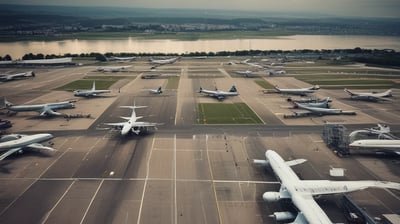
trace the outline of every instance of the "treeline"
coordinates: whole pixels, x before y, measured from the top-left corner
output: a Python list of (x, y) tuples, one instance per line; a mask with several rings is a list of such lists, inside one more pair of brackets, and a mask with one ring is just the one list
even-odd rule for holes
[[(206, 56), (210, 57), (219, 56), (266, 56), (279, 55), (283, 57), (290, 55), (312, 55), (321, 59), (332, 56), (339, 56), (346, 60), (351, 61), (369, 64), (387, 66), (393, 66), (400, 67), (400, 52), (388, 49), (384, 50), (374, 49), (362, 49), (358, 47), (353, 49), (313, 50), (308, 49), (298, 50), (246, 50), (230, 52), (232, 51), (208, 52), (194, 52), (182, 54), (149, 53), (114, 53), (110, 52), (103, 54), (94, 52), (90, 53), (72, 54), (68, 53), (63, 55), (58, 55), (52, 54), (48, 55), (40, 54), (33, 54), (31, 53), (23, 55), (22, 60), (49, 59), (65, 57), (80, 58), (94, 58), (99, 61), (107, 61), (107, 59), (113, 56), (118, 57), (154, 57), (178, 56), (187, 57)], [(0, 56), (0, 60), (5, 61), (11, 61), (12, 59), (10, 55), (6, 55), (3, 57)]]

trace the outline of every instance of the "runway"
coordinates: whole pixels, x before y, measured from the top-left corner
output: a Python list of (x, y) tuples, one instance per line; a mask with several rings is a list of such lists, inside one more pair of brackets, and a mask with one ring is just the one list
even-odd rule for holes
[[(219, 59), (201, 60), (189, 59), (158, 68), (161, 73), (178, 74), (180, 79), (177, 89), (165, 89), (165, 95), (150, 95), (141, 89), (168, 86), (168, 79), (139, 79), (144, 72), (135, 72), (146, 68), (145, 61), (133, 61), (134, 69), (122, 75), (133, 76), (112, 86), (116, 97), (102, 99), (80, 100), (74, 110), (87, 111), (95, 115), (91, 120), (78, 119), (67, 122), (61, 118), (48, 120), (28, 118), (28, 114), (5, 117), (19, 124), (11, 131), (30, 133), (42, 132), (47, 129), (57, 137), (52, 140), (56, 153), (36, 152), (26, 152), (11, 157), (0, 164), (0, 223), (227, 223), (276, 223), (270, 216), (273, 212), (288, 210), (290, 206), (284, 203), (267, 203), (262, 200), (262, 194), (267, 191), (278, 191), (281, 186), (270, 169), (255, 166), (252, 159), (264, 159), (265, 149), (274, 149), (286, 160), (305, 158), (308, 162), (292, 167), (301, 179), (366, 180), (383, 180), (400, 182), (399, 160), (388, 157), (359, 156), (346, 158), (339, 158), (327, 148), (320, 138), (324, 121), (342, 120), (349, 129), (369, 127), (379, 121), (390, 123), (392, 130), (399, 130), (399, 123), (392, 122), (398, 107), (393, 104), (381, 106), (373, 104), (367, 108), (358, 102), (350, 105), (343, 99), (334, 102), (358, 109), (361, 115), (356, 117), (307, 118), (299, 120), (284, 120), (278, 113), (291, 111), (281, 106), (286, 104), (281, 96), (263, 95), (252, 79), (237, 78), (230, 76), (229, 70), (222, 66)], [(233, 83), (238, 87), (241, 96), (225, 100), (228, 102), (245, 102), (266, 123), (261, 125), (196, 125), (196, 105), (200, 102), (218, 102), (195, 93), (200, 85), (210, 89), (215, 85), (224, 90), (229, 89)], [(9, 85), (1, 84), (1, 93), (19, 103), (33, 101), (39, 97), (43, 100), (50, 96), (61, 99), (69, 94), (46, 87), (62, 86), (66, 82), (83, 77), (92, 71), (92, 67), (83, 66), (44, 72), (38, 77), (44, 77), (51, 73), (53, 80), (48, 82), (22, 80)], [(358, 204), (374, 216), (399, 212), (400, 192), (369, 189), (349, 194)], [(118, 106), (135, 104), (148, 106), (136, 111), (143, 121), (163, 123), (158, 129), (139, 136), (133, 135), (121, 137), (118, 131), (105, 129), (103, 123), (121, 121), (120, 116), (129, 116), (131, 111)], [(316, 200), (334, 223), (347, 223), (339, 196), (322, 196)], [(345, 177), (334, 178), (328, 175), (331, 167), (345, 168)], [(9, 91), (19, 84), (35, 94), (24, 99), (25, 90)], [(341, 97), (340, 93), (333, 90), (323, 90), (335, 96)], [(267, 81), (285, 83), (284, 78)], [(75, 74), (66, 78), (65, 73), (71, 73), (72, 68)], [(193, 78), (193, 70), (202, 77)], [(297, 82), (290, 85), (305, 85)], [(375, 110), (385, 110), (381, 114)]]

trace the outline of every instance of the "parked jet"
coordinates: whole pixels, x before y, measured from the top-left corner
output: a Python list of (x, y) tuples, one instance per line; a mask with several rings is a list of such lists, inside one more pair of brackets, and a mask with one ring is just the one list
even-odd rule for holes
[(280, 75), (286, 74), (286, 71), (284, 70), (272, 70), (268, 72), (269, 76)]
[(235, 96), (239, 95), (235, 86), (233, 85), (229, 91), (227, 92), (219, 90), (214, 90), (216, 91), (210, 90), (206, 90), (201, 87), (200, 88), (199, 93), (202, 93), (208, 96), (217, 98), (218, 100), (222, 100), (229, 96)]
[(250, 62), (249, 63), (250, 59), (247, 59), (241, 62), (241, 63), (254, 67), (261, 69), (267, 69), (268, 67), (261, 65), (257, 63)]
[(315, 115), (319, 116), (328, 115), (353, 115), (357, 114), (353, 111), (344, 111), (341, 109), (322, 108), (309, 106), (299, 103), (294, 102), (294, 103), (298, 108), (308, 110), (308, 112), (296, 112), (294, 113), (298, 116)]
[(1, 82), (5, 82), (15, 80), (23, 79), (31, 77), (35, 77), (35, 73), (31, 71), (27, 72), (26, 72), (14, 74), (8, 74), (0, 75), (0, 80)]
[(400, 140), (392, 139), (365, 139), (361, 140), (357, 140), (348, 145), (353, 149), (364, 150), (370, 150), (376, 152), (380, 152), (393, 153), (399, 155), (400, 155)]
[(105, 125), (112, 126), (116, 128), (121, 129), (121, 134), (122, 136), (126, 135), (131, 132), (136, 134), (139, 135), (139, 134), (142, 130), (146, 130), (151, 127), (155, 127), (161, 124), (155, 123), (146, 122), (142, 122), (136, 121), (141, 118), (143, 118), (141, 116), (137, 117), (136, 114), (135, 109), (148, 107), (146, 106), (120, 106), (120, 108), (127, 108), (132, 109), (132, 113), (130, 117), (120, 117), (126, 120), (125, 122), (111, 123), (104, 123)]
[(290, 166), (301, 164), (307, 160), (299, 159), (288, 161), (284, 161), (279, 154), (272, 150), (267, 150), (265, 154), (266, 160), (254, 160), (254, 163), (264, 165), (269, 165), (281, 183), (281, 187), (279, 192), (265, 192), (262, 197), (264, 201), (271, 202), (275, 202), (281, 199), (291, 199), (292, 203), (298, 208), (299, 212), (296, 215), (291, 212), (276, 212), (271, 216), (276, 218), (279, 221), (284, 221), (295, 220), (291, 223), (312, 224), (329, 224), (333, 222), (330, 219), (316, 202), (313, 196), (351, 192), (361, 190), (372, 187), (379, 188), (387, 188), (400, 190), (400, 184), (386, 181), (341, 181), (319, 180), (300, 180)]
[(144, 89), (142, 90), (147, 91), (151, 94), (159, 94), (163, 93), (162, 88), (161, 86), (155, 89)]
[(275, 86), (275, 90), (279, 93), (283, 94), (296, 95), (305, 96), (310, 93), (312, 93), (316, 90), (320, 89), (321, 88), (317, 85), (314, 85), (314, 86), (306, 88), (292, 89), (282, 89), (277, 86)]
[(307, 103), (320, 103), (325, 101), (332, 102), (332, 100), (328, 97), (324, 99), (316, 98), (317, 97), (312, 97), (297, 99), (293, 100), (290, 96), (287, 100), (289, 102), (291, 102), (304, 103), (302, 104)]
[(322, 108), (330, 108), (330, 102), (332, 102), (332, 100), (328, 97), (323, 100), (322, 100), (315, 102), (299, 102), (295, 100), (287, 100), (294, 103), (294, 108), (299, 108), (299, 105), (297, 104), (300, 104), (307, 107)]
[(119, 72), (133, 66), (130, 65), (128, 66), (113, 66), (99, 67), (96, 69), (97, 71), (106, 72)]
[(112, 57), (106, 59), (109, 61), (131, 61), (136, 59), (137, 58), (133, 56), (131, 57), (122, 57), (110, 56)]
[(379, 93), (375, 92), (369, 93), (358, 93), (351, 91), (346, 88), (343, 90), (349, 94), (351, 99), (359, 100), (374, 101), (391, 101), (385, 97), (392, 97), (392, 90), (390, 89), (386, 91)]
[(0, 138), (0, 151), (6, 151), (0, 156), (0, 160), (2, 160), (14, 153), (19, 152), (25, 149), (34, 150), (41, 150), (56, 151), (56, 150), (50, 147), (44, 146), (38, 143), (52, 139), (53, 138), (54, 138), (52, 134), (43, 133), (45, 134), (23, 135), (17, 134), (5, 135), (1, 137)]
[(96, 97), (104, 93), (109, 93), (112, 91), (108, 90), (96, 90), (95, 81), (93, 81), (92, 89), (90, 90), (78, 90), (74, 91), (74, 96), (89, 97)]
[(34, 111), (38, 112), (40, 116), (54, 116), (63, 115), (63, 113), (61, 113), (55, 112), (59, 109), (65, 109), (74, 108), (75, 106), (73, 102), (72, 101), (68, 101), (52, 103), (41, 104), (33, 105), (17, 105), (15, 106), (11, 103), (4, 99), (4, 104), (6, 108), (10, 111), (15, 112), (21, 112)]
[(180, 59), (180, 57), (173, 57), (175, 58), (165, 59), (150, 59), (150, 63), (158, 65), (162, 65), (175, 63), (176, 61)]
[(244, 70), (246, 71), (235, 71), (235, 73), (236, 73), (243, 76), (248, 78), (251, 77), (257, 77), (261, 76), (261, 75), (253, 71), (249, 70)]

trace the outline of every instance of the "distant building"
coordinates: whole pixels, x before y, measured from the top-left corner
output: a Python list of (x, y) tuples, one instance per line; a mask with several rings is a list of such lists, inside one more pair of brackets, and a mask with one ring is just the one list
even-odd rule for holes
[(71, 57), (66, 57), (64, 58), (45, 59), (31, 60), (25, 60), (5, 61), (0, 61), (0, 66), (11, 66), (16, 65), (21, 66), (28, 66), (47, 65), (51, 66), (60, 65), (74, 65), (74, 64)]

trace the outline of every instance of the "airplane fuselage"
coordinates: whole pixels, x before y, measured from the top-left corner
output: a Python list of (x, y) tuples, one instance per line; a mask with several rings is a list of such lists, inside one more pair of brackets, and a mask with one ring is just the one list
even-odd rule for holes
[[(307, 192), (302, 190), (304, 183), (298, 177), (295, 173), (286, 163), (276, 152), (271, 150), (267, 150), (265, 154), (267, 159), (275, 174), (277, 175), (285, 189), (286, 194), (285, 198), (291, 198), (294, 205), (299, 208), (308, 208), (310, 211), (302, 213), (306, 216), (307, 221), (311, 224), (328, 224), (332, 222), (322, 209), (317, 205), (315, 201), (305, 201), (302, 192)], [(306, 214), (314, 214), (313, 216), (309, 216)], [(316, 184), (315, 188), (319, 188)], [(264, 195), (270, 192), (266, 192), (263, 196), (264, 198)]]
[(313, 93), (314, 91), (315, 90), (303, 89), (277, 89), (278, 92), (283, 94), (296, 95), (305, 96), (310, 93)]
[(61, 109), (65, 109), (74, 108), (74, 103), (67, 101), (63, 102), (53, 103), (34, 105), (22, 105), (12, 106), (8, 107), (9, 110), (17, 112), (38, 111), (40, 111), (47, 107), (48, 108), (54, 110)]
[(50, 134), (44, 133), (46, 134), (23, 135), (20, 135), (20, 137), (14, 140), (3, 142), (0, 143), (0, 151), (9, 150), (9, 149), (26, 147), (27, 146), (34, 143), (37, 143), (49, 140), (53, 138), (54, 138), (54, 136)]
[(89, 90), (78, 90), (74, 92), (74, 96), (80, 96), (87, 97), (96, 96), (100, 94), (106, 93), (110, 93), (112, 91), (108, 90), (93, 90), (95, 91)]

